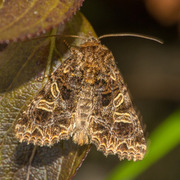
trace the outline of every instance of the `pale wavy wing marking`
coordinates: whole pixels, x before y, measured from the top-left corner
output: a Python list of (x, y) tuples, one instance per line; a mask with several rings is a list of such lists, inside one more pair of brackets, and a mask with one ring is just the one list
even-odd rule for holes
[(118, 95), (114, 98), (113, 103), (114, 107), (116, 108), (120, 106), (124, 101), (124, 97), (122, 93), (118, 93)]
[(53, 82), (51, 86), (51, 92), (54, 98), (58, 98), (58, 97), (60, 93), (60, 91), (56, 82)]
[[(56, 107), (56, 100), (55, 100), (52, 102), (50, 102), (44, 99), (43, 99), (41, 100), (37, 103), (37, 104), (36, 108), (44, 110), (49, 112), (53, 112)], [(55, 99), (58, 98), (58, 97), (60, 93), (60, 91), (58, 87), (56, 82), (53, 82), (51, 85), (51, 93)]]
[(113, 124), (119, 122), (128, 123), (132, 123), (131, 119), (130, 121), (130, 117), (131, 117), (129, 113), (123, 113), (115, 112), (113, 113), (113, 117), (114, 121)]
[(37, 105), (36, 108), (39, 109), (50, 112), (54, 112), (53, 111), (55, 108), (55, 103), (53, 102), (47, 102), (49, 101), (42, 99), (44, 100), (40, 100)]
[[(130, 119), (129, 121), (128, 118), (130, 118), (130, 114), (126, 112), (124, 113), (122, 113), (116, 112), (116, 109), (113, 113), (113, 117), (115, 121), (114, 122), (114, 123), (117, 122), (132, 123)], [(114, 98), (113, 103), (113, 104), (115, 108), (115, 109), (120, 106), (121, 106), (121, 105), (124, 101), (124, 95), (122, 93), (118, 93), (118, 95)], [(126, 119), (124, 118), (125, 116), (126, 118)]]

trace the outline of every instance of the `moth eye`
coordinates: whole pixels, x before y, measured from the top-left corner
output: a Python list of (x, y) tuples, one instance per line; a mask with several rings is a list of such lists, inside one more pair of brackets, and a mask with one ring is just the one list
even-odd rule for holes
[(102, 105), (104, 106), (108, 106), (110, 104), (112, 96), (111, 97), (111, 93), (107, 93), (109, 94), (102, 94)]
[(61, 90), (62, 96), (63, 99), (66, 100), (70, 99), (71, 92), (70, 88), (69, 90), (66, 86), (63, 86)]

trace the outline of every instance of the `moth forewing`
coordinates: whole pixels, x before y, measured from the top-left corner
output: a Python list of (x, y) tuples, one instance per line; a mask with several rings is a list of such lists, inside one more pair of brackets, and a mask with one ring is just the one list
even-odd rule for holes
[(109, 49), (103, 45), (101, 43), (98, 39), (90, 36), (86, 41), (77, 48), (73, 48), (71, 55), (51, 76), (48, 82), (42, 90), (37, 95), (24, 112), (20, 114), (19, 118), (16, 123), (15, 130), (16, 136), (20, 142), (26, 141), (25, 142), (43, 146), (50, 146), (62, 140), (72, 138), (74, 142), (80, 145), (92, 143), (96, 145), (97, 149), (101, 151), (106, 155), (111, 154), (118, 154), (119, 159), (121, 160), (125, 158), (129, 160), (142, 160), (146, 151), (146, 143), (141, 125), (130, 98), (122, 77), (115, 63), (114, 57)]

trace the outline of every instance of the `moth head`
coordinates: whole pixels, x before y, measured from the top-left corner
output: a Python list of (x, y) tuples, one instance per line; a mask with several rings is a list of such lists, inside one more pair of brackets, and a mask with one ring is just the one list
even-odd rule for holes
[(86, 39), (86, 40), (82, 45), (81, 43), (81, 47), (85, 47), (92, 46), (90, 47), (95, 46), (99, 46), (101, 44), (100, 40), (92, 36), (91, 36)]

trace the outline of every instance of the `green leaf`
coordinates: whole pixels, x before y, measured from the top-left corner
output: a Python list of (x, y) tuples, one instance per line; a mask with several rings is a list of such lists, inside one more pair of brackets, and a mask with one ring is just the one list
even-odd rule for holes
[(169, 117), (158, 127), (152, 133), (149, 138), (150, 143), (148, 149), (147, 148), (147, 153), (145, 157), (142, 161), (134, 162), (125, 162), (122, 166), (122, 164), (115, 169), (110, 175), (107, 179), (110, 180), (127, 180), (135, 178), (137, 176), (148, 168), (155, 163), (169, 152), (176, 146), (180, 143), (180, 110), (178, 110)]
[[(71, 179), (84, 160), (90, 148), (90, 145), (82, 146), (75, 145), (71, 140), (59, 142), (52, 147), (40, 147), (32, 145), (28, 145), (25, 143), (19, 143), (15, 137), (14, 130), (14, 123), (22, 108), (25, 108), (32, 100), (41, 89), (48, 79), (43, 77), (43, 81), (38, 81), (37, 78), (45, 74), (48, 75), (60, 65), (61, 61), (66, 59), (69, 56), (68, 49), (62, 41), (66, 38), (47, 37), (45, 38), (35, 39), (24, 42), (12, 43), (2, 49), (0, 53), (0, 76), (1, 80), (0, 91), (0, 179), (29, 179), (33, 180), (54, 179)], [(54, 29), (50, 34), (57, 34), (58, 31), (62, 34), (78, 35), (91, 33), (95, 35), (94, 31), (89, 23), (82, 14), (78, 13), (65, 25), (58, 29)], [(77, 45), (77, 46), (81, 43), (82, 39), (67, 38), (66, 41), (70, 46)]]
[(59, 24), (63, 25), (62, 24), (75, 14), (75, 12), (79, 9), (82, 4), (83, 0), (62, 0), (64, 1), (56, 0), (18, 0), (6, 1), (6, 0), (0, 3), (0, 42), (4, 42), (4, 41), (8, 42), (9, 40), (16, 41), (19, 39), (23, 39), (38, 35), (45, 32), (51, 28)]

